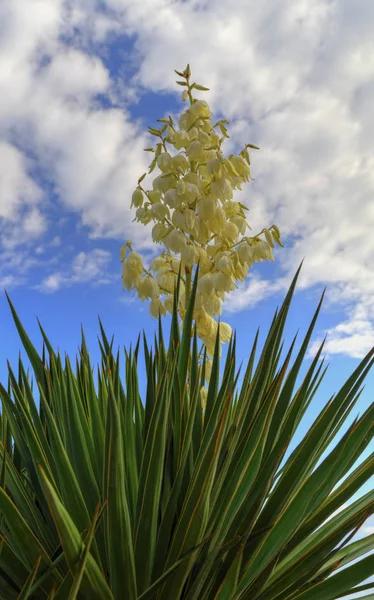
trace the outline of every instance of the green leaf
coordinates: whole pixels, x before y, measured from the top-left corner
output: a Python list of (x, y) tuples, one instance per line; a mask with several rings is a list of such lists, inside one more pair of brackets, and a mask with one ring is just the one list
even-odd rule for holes
[[(51, 513), (62, 545), (66, 561), (70, 571), (74, 576), (78, 573), (85, 546), (77, 529), (50, 482), (41, 467), (40, 472)], [(115, 600), (97, 564), (91, 554), (88, 555), (81, 586), (83, 597), (89, 600)]]

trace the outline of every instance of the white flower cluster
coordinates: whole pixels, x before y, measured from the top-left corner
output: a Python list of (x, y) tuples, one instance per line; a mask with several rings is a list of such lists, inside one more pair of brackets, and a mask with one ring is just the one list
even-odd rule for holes
[[(219, 317), (226, 294), (234, 290), (238, 281), (243, 281), (252, 265), (263, 260), (274, 260), (272, 250), (274, 242), (281, 245), (279, 229), (274, 225), (252, 237), (247, 235), (248, 226), (245, 215), (246, 207), (233, 199), (233, 192), (251, 179), (248, 147), (257, 148), (248, 143), (238, 155), (224, 156), (221, 149), (224, 139), (228, 137), (225, 118), (212, 124), (210, 106), (204, 101), (194, 99), (192, 93), (194, 89), (203, 91), (208, 89), (195, 83), (190, 84), (190, 70), (188, 65), (184, 72), (176, 72), (182, 79), (178, 84), (185, 87), (181, 99), (190, 101), (190, 106), (181, 114), (177, 128), (171, 117), (159, 120), (162, 124), (161, 129), (149, 128), (150, 133), (158, 140), (154, 148), (145, 149), (155, 154), (148, 173), (158, 167), (160, 174), (154, 179), (151, 191), (143, 189), (142, 182), (146, 174), (141, 177), (132, 197), (132, 204), (136, 209), (136, 220), (145, 224), (153, 222), (152, 235), (154, 242), (164, 246), (162, 253), (154, 259), (148, 271), (144, 268), (141, 256), (133, 251), (129, 242), (121, 248), (123, 286), (128, 290), (135, 290), (141, 300), (150, 299), (150, 312), (155, 317), (172, 311), (174, 286), (180, 269), (182, 280), (178, 308), (180, 316), (184, 318), (194, 268), (199, 264), (199, 276), (194, 316), (198, 335), (205, 345), (209, 356), (213, 355)], [(227, 343), (232, 332), (230, 325), (220, 322), (220, 340)]]

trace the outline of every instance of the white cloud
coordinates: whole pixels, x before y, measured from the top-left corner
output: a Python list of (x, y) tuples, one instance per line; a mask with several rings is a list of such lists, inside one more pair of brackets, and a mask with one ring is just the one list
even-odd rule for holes
[(109, 283), (113, 280), (113, 276), (109, 273), (105, 276), (101, 275), (108, 269), (112, 256), (110, 252), (100, 249), (95, 249), (89, 252), (81, 252), (75, 256), (70, 265), (63, 270), (52, 273), (43, 279), (41, 283), (34, 288), (44, 292), (51, 293), (55, 292), (62, 288), (71, 287), (72, 285), (91, 282), (94, 285), (104, 285)]
[[(374, 130), (374, 44), (372, 40), (373, 4), (322, 0), (271, 0), (263, 4), (250, 0), (195, 0), (170, 2), (166, 0), (107, 0), (102, 3), (79, 0), (73, 6), (61, 0), (15, 0), (0, 8), (2, 68), (0, 74), (0, 86), (7, 91), (7, 102), (0, 105), (0, 135), (14, 165), (4, 179), (9, 199), (2, 209), (8, 224), (15, 213), (19, 224), (10, 242), (22, 238), (24, 213), (19, 207), (32, 203), (41, 212), (40, 191), (32, 180), (23, 150), (32, 150), (37, 165), (43, 168), (64, 206), (79, 213), (95, 238), (104, 235), (135, 238), (139, 247), (148, 243), (146, 228), (133, 226), (128, 200), (138, 175), (145, 171), (147, 157), (142, 152), (146, 139), (138, 124), (132, 123), (126, 110), (99, 107), (96, 94), (112, 97), (117, 85), (99, 57), (122, 34), (136, 35), (133, 66), (140, 66), (134, 81), (125, 81), (128, 99), (134, 96), (134, 84), (156, 92), (176, 91), (174, 70), (191, 63), (194, 78), (212, 89), (205, 95), (215, 112), (231, 118), (229, 150), (249, 140), (263, 149), (252, 156), (255, 181), (242, 195), (250, 207), (249, 220), (255, 231), (274, 222), (279, 225), (285, 242), (293, 239), (292, 248), (278, 249), (276, 259), (283, 269), (279, 280), (270, 284), (252, 277), (226, 304), (229, 311), (253, 305), (256, 299), (284, 289), (302, 258), (306, 257), (300, 280), (300, 288), (328, 284), (328, 300), (346, 308), (347, 320), (330, 330), (326, 350), (360, 357), (373, 341), (374, 303), (370, 300), (374, 289), (374, 248), (373, 225), (374, 160), (371, 153)], [(38, 230), (38, 216), (34, 213), (34, 230), (29, 223), (29, 235)], [(28, 200), (19, 194), (21, 180), (28, 191)], [(44, 215), (40, 213), (40, 232)]]

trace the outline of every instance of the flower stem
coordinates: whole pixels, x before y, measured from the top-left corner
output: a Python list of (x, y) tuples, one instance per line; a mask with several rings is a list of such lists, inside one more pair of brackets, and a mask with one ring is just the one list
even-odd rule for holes
[(191, 272), (190, 270), (186, 265), (185, 270), (185, 307), (187, 310), (190, 295), (191, 291)]

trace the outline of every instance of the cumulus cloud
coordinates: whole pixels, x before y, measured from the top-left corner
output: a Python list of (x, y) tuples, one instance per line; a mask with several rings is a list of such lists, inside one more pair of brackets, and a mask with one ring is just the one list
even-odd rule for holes
[[(41, 230), (49, 224), (43, 212), (42, 193), (28, 168), (28, 155), (42, 169), (63, 207), (75, 211), (89, 228), (91, 237), (112, 236), (135, 238), (139, 247), (148, 245), (150, 239), (145, 228), (134, 226), (127, 202), (139, 174), (146, 170), (145, 137), (138, 123), (133, 123), (127, 110), (112, 103), (117, 82), (103, 62), (110, 45), (126, 36), (135, 40), (133, 49), (135, 77), (123, 83), (134, 99), (133, 87), (158, 93), (175, 92), (175, 70), (190, 63), (197, 81), (211, 88), (205, 96), (215, 112), (231, 119), (231, 137), (226, 148), (232, 150), (249, 140), (263, 149), (252, 157), (254, 181), (243, 195), (250, 209), (249, 220), (254, 230), (277, 222), (287, 246), (276, 253), (281, 275), (270, 284), (253, 276), (228, 302), (228, 310), (253, 306), (257, 298), (282, 290), (305, 256), (299, 288), (328, 284), (328, 300), (346, 308), (347, 320), (328, 332), (327, 351), (361, 357), (373, 339), (374, 307), (370, 297), (374, 289), (374, 252), (373, 223), (374, 159), (372, 155), (374, 84), (374, 51), (371, 28), (374, 17), (374, 5), (368, 2), (357, 5), (346, 0), (272, 0), (263, 4), (249, 0), (143, 0), (106, 0), (102, 2), (79, 0), (73, 4), (59, 0), (16, 0), (0, 9), (2, 66), (0, 84), (7, 92), (7, 101), (0, 104), (0, 134), (10, 167), (4, 179), (8, 199), (0, 211), (0, 219), (9, 223), (16, 214), (18, 226), (8, 243)], [(32, 206), (34, 225), (24, 229), (25, 206)]]
[(52, 293), (57, 291), (61, 288), (71, 287), (72, 285), (91, 282), (94, 285), (104, 285), (110, 283), (113, 278), (110, 274), (103, 277), (102, 273), (108, 270), (108, 267), (112, 257), (110, 252), (100, 249), (96, 249), (89, 252), (81, 252), (76, 255), (69, 266), (63, 270), (54, 272), (44, 278), (42, 282), (34, 287), (43, 292)]

